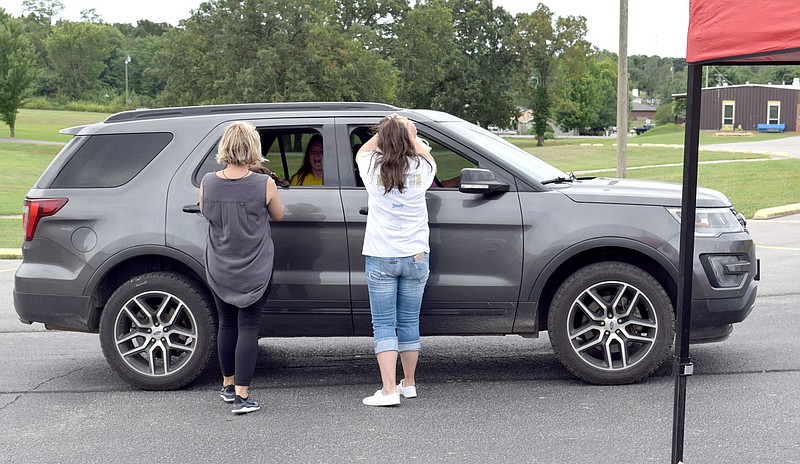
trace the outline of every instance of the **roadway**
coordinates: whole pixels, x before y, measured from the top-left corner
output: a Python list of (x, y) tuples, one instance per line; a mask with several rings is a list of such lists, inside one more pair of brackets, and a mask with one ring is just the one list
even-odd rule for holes
[[(46, 331), (39, 325), (28, 326), (18, 323), (12, 304), (13, 271), (20, 261), (0, 259), (0, 417), (4, 437), (0, 442), (0, 462), (223, 462), (428, 462), (633, 463), (670, 462), (674, 381), (668, 364), (646, 381), (626, 386), (591, 386), (575, 379), (556, 361), (545, 334), (539, 340), (516, 337), (426, 337), (418, 375), (419, 399), (405, 400), (399, 408), (368, 408), (359, 402), (378, 388), (378, 375), (369, 338), (262, 339), (253, 396), (264, 403), (262, 411), (235, 418), (217, 396), (218, 378), (205, 378), (178, 392), (150, 392), (134, 389), (117, 377), (104, 360), (97, 335)], [(763, 263), (757, 307), (724, 343), (691, 346), (695, 374), (688, 378), (685, 450), (686, 463), (767, 462), (800, 463), (800, 401), (800, 356), (796, 356), (800, 330), (797, 306), (800, 295), (797, 268), (800, 257), (800, 215), (749, 223)]]

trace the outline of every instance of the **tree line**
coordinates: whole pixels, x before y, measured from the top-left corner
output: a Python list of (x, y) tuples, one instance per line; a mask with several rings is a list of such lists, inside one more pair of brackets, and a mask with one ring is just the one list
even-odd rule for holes
[[(212, 0), (203, 2), (177, 26), (141, 19), (136, 25), (104, 23), (94, 10), (83, 11), (80, 22), (57, 19), (64, 7), (60, 0), (23, 0), (23, 14), (15, 19), (0, 9), (0, 117), (13, 129), (16, 109), (23, 100), (56, 102), (81, 101), (106, 105), (109, 109), (231, 103), (296, 101), (378, 101), (409, 107), (443, 110), (483, 126), (510, 127), (522, 108), (532, 110), (535, 133), (541, 144), (552, 120), (565, 131), (608, 127), (616, 124), (616, 54), (595, 47), (586, 40), (586, 19), (581, 16), (558, 17), (541, 2), (531, 12), (512, 15), (488, 0)], [(632, 56), (629, 63), (631, 87), (663, 102), (671, 102), (671, 94), (686, 90), (685, 60), (652, 56)]]

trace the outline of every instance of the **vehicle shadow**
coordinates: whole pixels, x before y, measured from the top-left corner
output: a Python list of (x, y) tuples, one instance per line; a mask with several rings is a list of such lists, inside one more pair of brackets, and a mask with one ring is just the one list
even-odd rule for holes
[[(479, 336), (469, 337), (422, 337), (423, 348), (417, 371), (417, 379), (426, 383), (488, 382), (506, 381), (513, 382), (542, 381), (589, 385), (573, 375), (561, 365), (551, 348), (546, 336), (536, 339), (528, 339), (516, 336), (496, 337)], [(260, 350), (254, 380), (260, 388), (306, 387), (323, 382), (325, 386), (373, 385), (379, 382), (379, 374), (370, 337), (354, 338), (316, 338), (262, 339), (259, 343)], [(219, 381), (219, 369), (211, 368), (212, 372), (193, 384), (192, 388), (208, 385), (216, 385)], [(672, 361), (670, 357), (650, 377), (660, 378), (672, 375)], [(398, 379), (402, 378), (402, 369), (398, 361)]]

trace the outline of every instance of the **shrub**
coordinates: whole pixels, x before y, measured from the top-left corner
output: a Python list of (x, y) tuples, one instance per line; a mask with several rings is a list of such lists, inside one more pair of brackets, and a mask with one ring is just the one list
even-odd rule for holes
[(658, 125), (663, 125), (673, 123), (675, 122), (675, 116), (673, 110), (673, 105), (670, 101), (670, 103), (663, 104), (658, 107), (655, 114), (655, 120)]

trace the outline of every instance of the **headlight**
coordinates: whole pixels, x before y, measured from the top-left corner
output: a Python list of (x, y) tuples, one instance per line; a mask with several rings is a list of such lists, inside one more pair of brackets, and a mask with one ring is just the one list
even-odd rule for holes
[[(696, 208), (695, 221), (695, 236), (700, 237), (716, 237), (724, 233), (739, 232), (745, 231), (742, 225), (730, 208)], [(670, 213), (680, 224), (681, 208), (667, 208)]]

